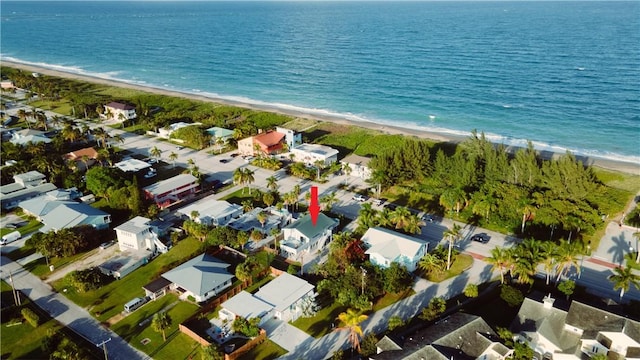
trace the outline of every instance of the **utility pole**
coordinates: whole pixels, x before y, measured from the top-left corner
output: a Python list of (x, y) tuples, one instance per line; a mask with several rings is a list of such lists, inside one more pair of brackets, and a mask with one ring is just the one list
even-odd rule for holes
[(108, 360), (108, 357), (106, 344), (112, 340), (111, 338), (108, 339), (98, 344), (95, 345), (98, 347), (103, 347), (104, 355), (104, 359), (107, 360)]
[(365, 281), (367, 273), (366, 269), (362, 267), (361, 266), (362, 276), (361, 291), (361, 295), (365, 294), (364, 293)]
[(20, 306), (21, 304), (21, 300), (19, 292), (16, 290), (14, 284), (11, 271), (9, 271), (9, 277), (12, 289), (12, 292), (14, 297), (14, 301), (17, 306)]

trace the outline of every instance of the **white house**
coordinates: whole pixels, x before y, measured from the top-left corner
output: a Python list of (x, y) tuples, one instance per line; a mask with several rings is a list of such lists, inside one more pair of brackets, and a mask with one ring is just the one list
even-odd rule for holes
[(378, 227), (368, 229), (361, 239), (368, 248), (365, 253), (369, 256), (371, 263), (385, 268), (390, 266), (391, 263), (395, 262), (403, 266), (410, 272), (415, 271), (420, 260), (427, 252), (428, 243), (424, 241), (390, 230)]
[(299, 162), (303, 162), (309, 165), (314, 165), (316, 161), (322, 161), (324, 165), (328, 165), (337, 161), (338, 154), (338, 150), (332, 148), (327, 146), (316, 144), (311, 144), (305, 143), (289, 150), (294, 156), (294, 161)]
[(150, 164), (144, 161), (133, 158), (124, 158), (123, 160), (113, 165), (118, 168), (124, 172), (137, 172), (152, 166)]
[[(196, 222), (210, 226), (221, 226), (226, 224), (233, 219), (237, 218), (243, 214), (243, 207), (237, 204), (232, 204), (226, 201), (222, 201), (216, 200), (214, 195), (211, 195), (176, 211)], [(196, 218), (192, 218), (192, 214), (194, 211), (198, 214)]]
[(150, 224), (151, 220), (144, 217), (138, 216), (122, 224), (114, 229), (116, 233), (120, 251), (134, 251), (147, 250), (152, 253), (159, 252), (164, 252), (168, 251), (168, 247), (160, 241)]
[(537, 299), (525, 298), (516, 317), (509, 328), (514, 333), (514, 340), (528, 344), (535, 352), (544, 356), (552, 355), (553, 359), (570, 360), (578, 360), (598, 354), (604, 355), (609, 359), (640, 359), (640, 322), (573, 300), (568, 311), (553, 306), (555, 301), (551, 296), (546, 296), (541, 300)]
[(371, 159), (370, 158), (352, 154), (341, 160), (341, 164), (350, 168), (349, 176), (358, 177), (366, 180), (371, 177), (371, 170), (368, 165)]
[(168, 139), (172, 133), (179, 129), (190, 126), (197, 125), (201, 125), (201, 123), (192, 123), (178, 122), (169, 125), (163, 128), (159, 128), (158, 131), (158, 136), (164, 138)]
[(161, 275), (166, 279), (171, 281), (170, 289), (175, 290), (181, 293), (180, 298), (185, 299), (192, 297), (197, 302), (203, 302), (219, 294), (231, 285), (234, 275), (230, 274), (227, 270), (230, 265), (217, 259), (210, 255), (204, 253)]
[(284, 240), (280, 242), (280, 247), (282, 255), (286, 257), (295, 258), (299, 257), (304, 252), (310, 252), (323, 249), (326, 244), (331, 241), (333, 231), (340, 222), (336, 219), (331, 218), (321, 213), (318, 216), (316, 225), (314, 227), (309, 214), (303, 216), (298, 220), (282, 229)]
[(104, 106), (105, 110), (104, 114), (101, 116), (108, 119), (113, 119), (119, 121), (123, 121), (135, 119), (137, 116), (134, 106), (117, 102), (110, 102)]
[(10, 142), (16, 145), (25, 145), (29, 143), (44, 143), (46, 144), (51, 142), (53, 140), (43, 135), (46, 133), (40, 130), (28, 129), (24, 129), (13, 132)]
[(276, 127), (276, 132), (280, 133), (285, 134), (285, 138), (284, 140), (287, 145), (288, 149), (293, 149), (293, 148), (298, 146), (298, 145), (302, 144), (302, 134), (298, 133), (293, 130), (288, 129), (281, 127)]
[(293, 275), (287, 273), (283, 273), (275, 279), (263, 286), (259, 291), (252, 295), (243, 291), (222, 304), (222, 309), (220, 312), (220, 316), (232, 322), (238, 316), (246, 318), (259, 317), (262, 323), (271, 318), (275, 318), (284, 321), (293, 321), (305, 314), (306, 310), (315, 303), (316, 294), (313, 286), (306, 281)]

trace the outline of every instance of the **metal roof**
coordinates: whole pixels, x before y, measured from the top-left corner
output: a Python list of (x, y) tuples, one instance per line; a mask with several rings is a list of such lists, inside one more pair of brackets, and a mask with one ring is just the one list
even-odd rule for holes
[(204, 253), (161, 275), (166, 279), (191, 292), (200, 296), (204, 296), (204, 294), (212, 290), (218, 286), (233, 278), (233, 275), (226, 270), (231, 265)]

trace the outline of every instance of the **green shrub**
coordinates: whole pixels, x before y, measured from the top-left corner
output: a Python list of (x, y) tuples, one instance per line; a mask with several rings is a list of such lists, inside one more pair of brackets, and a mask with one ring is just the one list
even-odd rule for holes
[(521, 291), (511, 286), (507, 285), (501, 285), (501, 291), (500, 295), (501, 299), (505, 301), (510, 307), (515, 307), (520, 305), (524, 301), (524, 296)]
[(29, 308), (25, 308), (21, 310), (22, 317), (23, 316), (24, 317), (26, 321), (34, 327), (38, 327), (39, 323), (39, 316)]

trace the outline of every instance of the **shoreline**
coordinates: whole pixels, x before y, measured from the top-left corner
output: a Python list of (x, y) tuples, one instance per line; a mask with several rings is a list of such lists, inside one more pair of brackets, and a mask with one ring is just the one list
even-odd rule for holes
[[(131, 89), (151, 93), (200, 101), (240, 107), (255, 110), (264, 111), (286, 115), (296, 118), (304, 118), (324, 122), (329, 122), (341, 125), (360, 127), (388, 134), (408, 136), (440, 142), (446, 142), (456, 144), (465, 140), (469, 137), (437, 133), (422, 129), (412, 129), (393, 125), (347, 119), (335, 116), (314, 114), (295, 110), (278, 108), (274, 106), (262, 105), (230, 100), (217, 97), (200, 95), (192, 93), (132, 83), (119, 80), (102, 78), (98, 77), (12, 61), (2, 60), (1, 64), (8, 67), (12, 67), (31, 72), (36, 72), (46, 75), (111, 86)], [(640, 175), (640, 164), (630, 162), (594, 157), (583, 156), (574, 154), (576, 158), (585, 164), (605, 169), (627, 173), (634, 175)], [(565, 154), (535, 149), (541, 158), (546, 159), (554, 158)], [(507, 151), (512, 153), (521, 148), (516, 146), (506, 146)]]

